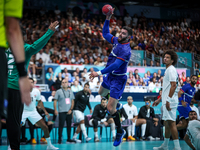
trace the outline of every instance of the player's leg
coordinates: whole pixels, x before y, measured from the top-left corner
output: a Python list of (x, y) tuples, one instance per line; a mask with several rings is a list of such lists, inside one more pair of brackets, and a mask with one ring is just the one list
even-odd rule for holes
[(71, 143), (75, 143), (75, 141), (73, 140), (71, 140), (71, 130), (72, 116), (72, 112), (71, 114), (67, 114), (66, 116), (67, 130), (67, 139), (68, 137), (67, 142)]
[(111, 91), (109, 89), (105, 88), (101, 85), (99, 89), (98, 94), (102, 96), (103, 97), (107, 96), (107, 94)]
[(29, 131), (31, 136), (31, 143), (33, 144), (37, 144), (37, 142), (35, 138), (34, 137), (34, 129), (35, 127), (29, 120), (28, 118)]
[(74, 140), (78, 143), (81, 143), (81, 140), (78, 140), (77, 137), (78, 135), (81, 131), (80, 124), (79, 124), (73, 136), (72, 140)]
[[(83, 134), (87, 142), (91, 140), (91, 138), (89, 138), (86, 132), (85, 122), (86, 121), (82, 120), (80, 122), (80, 127)], [(83, 117), (84, 117), (84, 116), (83, 115)]]
[(189, 120), (187, 119), (183, 118), (182, 117), (181, 122), (180, 122), (175, 126), (177, 126), (177, 130), (179, 130), (186, 129), (188, 125)]
[(171, 133), (173, 140), (175, 148), (175, 150), (180, 150), (181, 149), (180, 146), (179, 142), (178, 131), (176, 125), (176, 121), (169, 120), (168, 122), (169, 128), (170, 126)]
[(18, 90), (10, 89), (9, 87), (8, 92), (8, 105), (7, 122), (7, 133), (10, 144), (11, 149), (13, 149), (18, 150), (20, 146), (20, 134), (21, 128), (20, 126), (22, 118), (23, 106), (24, 106), (21, 101), (20, 91)]
[(59, 148), (57, 148), (52, 145), (50, 136), (48, 128), (45, 122), (42, 117), (41, 117), (37, 111), (33, 111), (32, 114), (27, 118), (29, 119), (31, 123), (35, 125), (36, 124), (43, 130), (45, 138), (46, 138), (48, 146), (47, 145), (47, 150), (55, 150)]
[(62, 142), (62, 134), (65, 120), (66, 116), (66, 112), (60, 112), (59, 115), (59, 136), (58, 143), (61, 144)]
[(115, 127), (115, 123), (113, 118), (109, 118), (111, 119), (107, 120), (108, 124), (110, 124), (111, 128), (111, 131), (113, 136), (113, 140), (115, 140), (116, 136)]
[(99, 142), (98, 133), (98, 124), (99, 124), (97, 119), (90, 119), (89, 124), (91, 126), (93, 126), (94, 133), (95, 139), (94, 140), (95, 142)]
[(141, 125), (142, 135), (141, 135), (143, 140), (144, 139), (145, 139), (146, 125), (146, 119), (137, 119), (136, 122), (136, 126), (137, 126)]

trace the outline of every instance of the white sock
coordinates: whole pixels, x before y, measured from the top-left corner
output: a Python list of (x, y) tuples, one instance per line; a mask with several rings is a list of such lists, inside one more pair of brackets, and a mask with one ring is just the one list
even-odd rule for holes
[(168, 147), (168, 145), (170, 138), (164, 138), (163, 146), (166, 147)]
[(178, 149), (180, 149), (179, 139), (175, 139), (177, 140), (173, 140), (175, 148)]
[(33, 78), (36, 78), (36, 76), (37, 75), (33, 74)]
[(142, 124), (141, 126), (142, 130), (142, 137), (145, 136), (146, 126), (146, 124)]
[(81, 129), (85, 138), (87, 138), (88, 137), (86, 131), (85, 124), (80, 124)]
[(116, 137), (115, 127), (115, 123), (112, 123), (110, 124), (113, 137)]
[(47, 143), (48, 145), (52, 145), (51, 142), (51, 140), (49, 136), (47, 139), (46, 137)]
[(131, 127), (132, 132), (132, 136), (136, 135), (135, 134), (135, 123), (133, 123)]
[(128, 135), (129, 136), (131, 136), (131, 126), (129, 126), (127, 127)]
[(75, 131), (74, 137), (73, 135), (73, 139), (76, 139), (78, 135)]
[(94, 132), (95, 137), (98, 138), (98, 132)]

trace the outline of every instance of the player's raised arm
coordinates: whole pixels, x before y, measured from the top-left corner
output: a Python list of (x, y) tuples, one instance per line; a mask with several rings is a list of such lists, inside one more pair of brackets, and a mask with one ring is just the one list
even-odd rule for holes
[[(109, 27), (110, 19), (113, 13), (110, 15), (106, 15), (106, 19), (104, 23), (103, 30), (103, 36), (109, 43), (113, 43), (113, 39), (114, 37), (111, 33), (110, 35)], [(114, 9), (113, 10), (114, 12)]]

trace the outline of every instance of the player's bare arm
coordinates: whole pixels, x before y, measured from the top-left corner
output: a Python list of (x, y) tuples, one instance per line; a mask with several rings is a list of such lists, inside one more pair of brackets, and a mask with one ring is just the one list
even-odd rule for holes
[[(183, 93), (184, 95), (184, 93), (181, 89), (178, 93), (178, 97), (180, 100), (180, 96), (181, 98)], [(181, 100), (182, 106), (187, 107), (187, 102), (186, 102), (183, 100)]]
[(170, 102), (172, 101), (170, 101), (175, 91), (177, 86), (176, 83), (177, 82), (170, 82), (171, 86), (169, 94), (167, 98), (166, 105), (167, 110), (170, 111), (171, 110), (170, 106)]
[(162, 98), (161, 96), (159, 99), (155, 100), (153, 104), (152, 105), (153, 107), (158, 105), (160, 102)]
[(188, 135), (186, 133), (184, 139), (185, 141), (188, 145), (188, 147), (189, 145), (192, 150), (196, 150), (196, 149), (191, 142)]

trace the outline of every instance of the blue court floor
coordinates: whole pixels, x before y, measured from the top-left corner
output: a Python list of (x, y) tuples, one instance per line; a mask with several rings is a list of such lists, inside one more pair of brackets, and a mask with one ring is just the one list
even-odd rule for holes
[[(91, 142), (87, 143), (71, 144), (54, 144), (54, 146), (59, 147), (59, 150), (115, 150), (113, 149), (118, 150), (153, 150), (153, 147), (159, 146), (161, 145), (163, 141), (134, 141), (132, 142), (124, 142), (119, 146), (117, 148), (113, 147), (112, 142), (101, 142), (97, 143)], [(37, 144), (35, 145), (21, 145), (21, 150), (46, 150), (46, 146), (48, 145)], [(182, 140), (181, 139), (180, 143), (182, 150), (189, 150), (189, 148), (186, 143)], [(170, 141), (169, 144), (169, 150), (173, 150), (174, 147), (173, 142), (174, 141)], [(0, 150), (7, 150), (7, 146), (0, 146)]]

